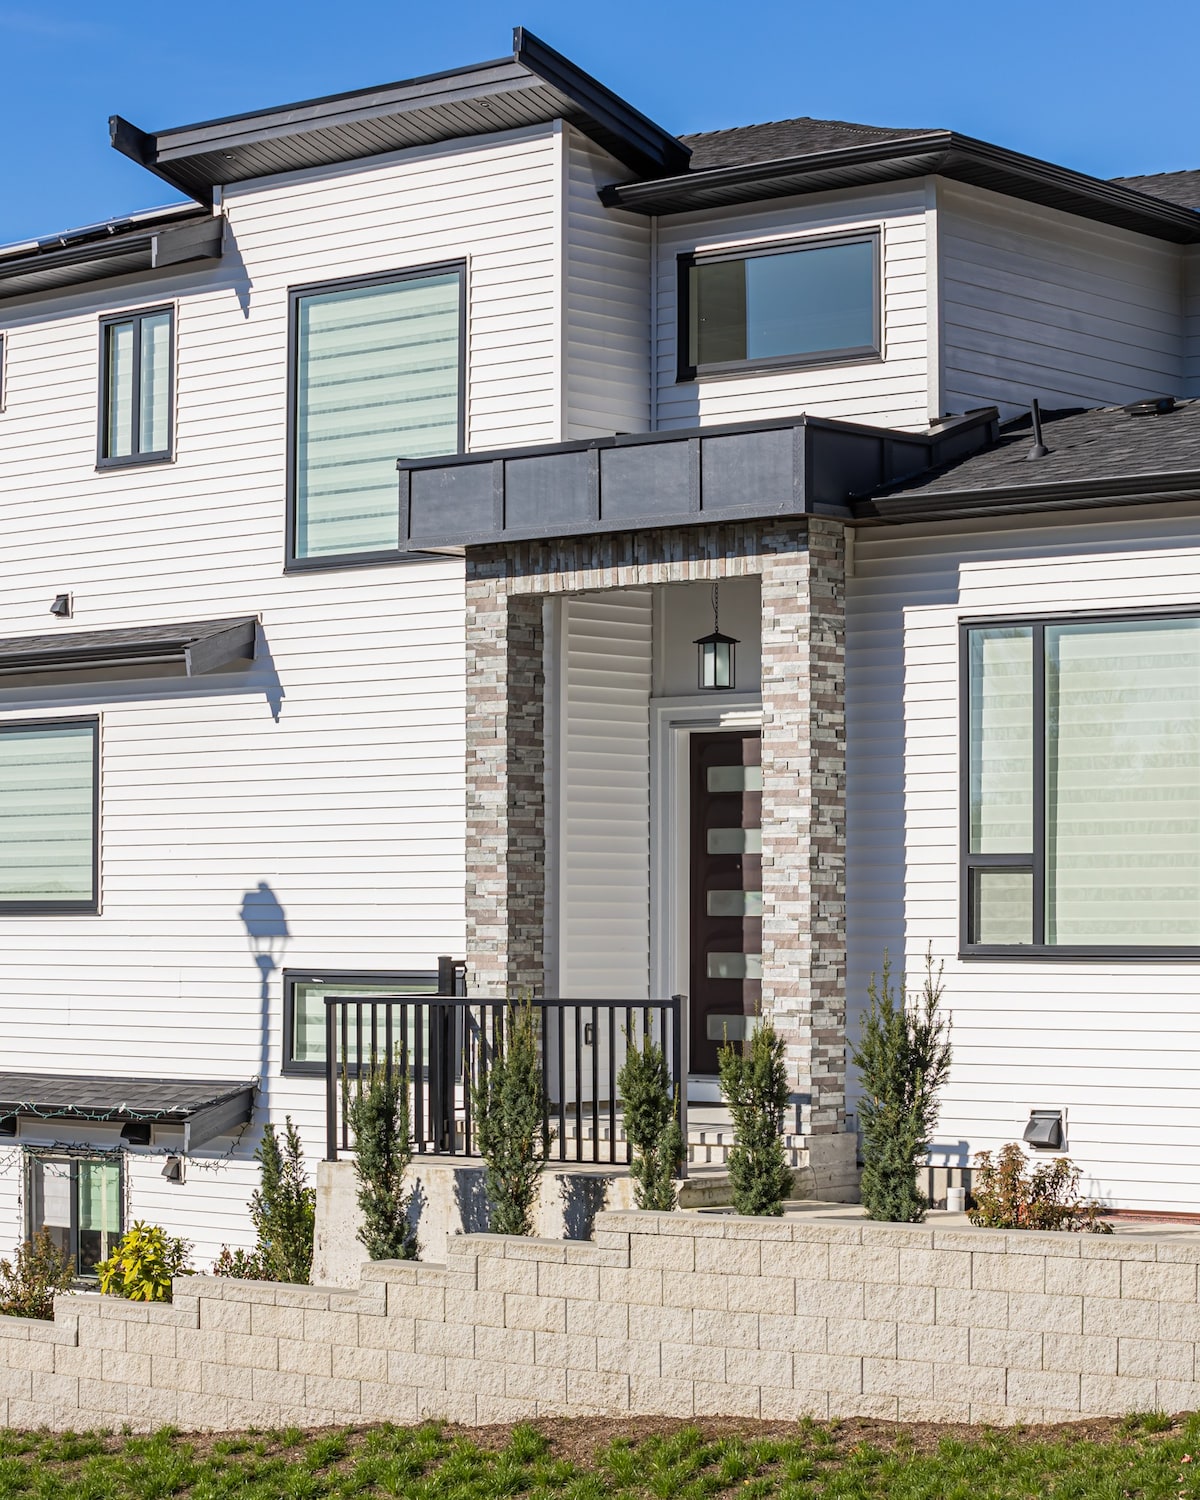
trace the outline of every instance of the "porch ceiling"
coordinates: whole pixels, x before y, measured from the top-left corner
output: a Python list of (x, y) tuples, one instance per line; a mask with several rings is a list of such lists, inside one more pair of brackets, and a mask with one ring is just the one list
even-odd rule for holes
[(419, 460), (399, 460), (401, 550), (459, 552), (476, 545), (820, 514), (851, 519), (850, 500), (980, 448), (995, 437), (996, 409), (988, 408), (941, 424), (929, 433), (914, 433), (799, 415), (785, 419), (695, 428)]

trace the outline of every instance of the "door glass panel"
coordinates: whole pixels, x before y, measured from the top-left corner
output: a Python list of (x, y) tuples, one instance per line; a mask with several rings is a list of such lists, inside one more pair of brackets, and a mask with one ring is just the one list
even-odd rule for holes
[(761, 979), (762, 969), (761, 954), (725, 952), (712, 952), (707, 955), (707, 977), (717, 979)]
[(761, 766), (733, 766), (716, 766), (707, 768), (707, 788), (710, 793), (728, 793), (761, 792), (763, 788), (763, 775)]
[(707, 830), (707, 851), (711, 854), (762, 854), (762, 834), (760, 829), (730, 828), (716, 828)]
[(94, 1275), (96, 1265), (111, 1254), (120, 1236), (120, 1173), (118, 1164), (82, 1160), (78, 1165), (79, 1205), (79, 1270), (81, 1275)]
[(762, 891), (721, 890), (709, 890), (707, 894), (707, 913), (711, 916), (762, 917)]

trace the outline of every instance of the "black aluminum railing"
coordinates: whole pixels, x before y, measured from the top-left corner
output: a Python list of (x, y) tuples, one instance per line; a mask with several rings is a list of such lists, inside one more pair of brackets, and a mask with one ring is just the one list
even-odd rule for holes
[[(444, 962), (439, 971), (439, 994), (326, 998), (326, 1058), (327, 1160), (354, 1148), (347, 1108), (357, 1081), (373, 1069), (400, 1070), (407, 1079), (413, 1149), (416, 1154), (476, 1158), (479, 1154), (472, 1095), (504, 1048), (510, 1008), (505, 1002), (461, 995), (461, 965)], [(648, 1037), (663, 1050), (684, 1142), (687, 1138), (685, 1001), (678, 996), (652, 1001), (533, 999), (543, 1091), (543, 1149), (548, 1159), (564, 1163), (625, 1164), (630, 1160), (616, 1078), (631, 1040), (642, 1046)]]

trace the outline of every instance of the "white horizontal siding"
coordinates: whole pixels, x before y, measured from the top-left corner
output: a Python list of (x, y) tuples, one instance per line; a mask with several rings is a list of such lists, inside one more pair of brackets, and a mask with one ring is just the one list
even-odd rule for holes
[[(657, 259), (657, 330), (656, 363), (658, 425), (665, 429), (708, 422), (750, 420), (803, 412), (904, 428), (924, 427), (928, 419), (929, 394), (926, 265), (925, 187), (920, 181), (887, 189), (842, 191), (825, 196), (662, 218)], [(882, 238), (883, 357), (880, 361), (677, 381), (678, 256), (692, 251), (739, 247), (860, 228), (879, 228)]]
[(941, 182), (938, 187), (939, 262), (941, 283), (943, 377), (947, 409), (955, 412), (986, 404), (999, 404), (1004, 417), (1026, 407), (1033, 396), (1049, 407), (1114, 404), (1153, 394), (1183, 393), (1182, 252), (1178, 246), (967, 186)]
[(622, 590), (576, 597), (565, 602), (560, 783), (560, 879), (562, 923), (559, 946), (560, 982), (565, 997), (646, 998), (648, 991), (649, 953), (649, 701), (651, 686), (651, 591)]
[(963, 523), (859, 532), (848, 596), (848, 986), (852, 1012), (862, 1006), (871, 970), (878, 970), (885, 950), (916, 979), (928, 946), (945, 968), (945, 1006), (953, 1015), (953, 1067), (936, 1135), (938, 1160), (956, 1160), (1021, 1137), (1031, 1107), (1066, 1108), (1069, 1151), (1085, 1172), (1088, 1189), (1119, 1206), (1194, 1210), (1200, 1188), (1200, 1023), (1200, 964), (1187, 962), (958, 960), (959, 709), (958, 620), (969, 615), (1200, 605), (1200, 504), (1077, 520), (988, 525)]

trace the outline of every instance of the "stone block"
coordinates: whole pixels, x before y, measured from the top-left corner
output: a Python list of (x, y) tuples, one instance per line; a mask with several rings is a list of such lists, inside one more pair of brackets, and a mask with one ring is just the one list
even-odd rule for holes
[(54, 1349), (54, 1373), (99, 1380), (102, 1376), (102, 1363), (103, 1351), (95, 1349), (70, 1346), (59, 1346)]
[(1158, 1324), (1160, 1336), (1169, 1340), (1200, 1342), (1200, 1304), (1193, 1302), (1182, 1303), (1162, 1302), (1159, 1306), (1159, 1317)]
[(435, 1420), (474, 1425), (477, 1419), (477, 1404), (475, 1396), (467, 1391), (449, 1392), (443, 1388), (424, 1389), (419, 1388), (417, 1392), (417, 1416), (419, 1421)]
[(897, 1326), (896, 1357), (902, 1360), (921, 1360), (941, 1365), (968, 1364), (970, 1330), (952, 1325), (902, 1324)]
[(1006, 1399), (1006, 1372), (1003, 1367), (954, 1365), (946, 1366), (934, 1364), (934, 1400), (967, 1401), (974, 1406), (979, 1403), (1002, 1407)]
[(630, 1381), (630, 1410), (635, 1413), (673, 1417), (691, 1417), (694, 1413), (694, 1388), (691, 1379), (648, 1378), (633, 1376)]
[(826, 1330), (827, 1320), (821, 1317), (787, 1317), (764, 1314), (759, 1317), (759, 1347), (765, 1350), (783, 1350), (795, 1352), (827, 1352)]
[(151, 1383), (154, 1388), (190, 1392), (202, 1395), (204, 1388), (202, 1366), (171, 1356), (151, 1355)]
[(216, 1300), (204, 1296), (199, 1303), (199, 1326), (202, 1331), (208, 1329), (249, 1335), (252, 1330), (252, 1308), (249, 1302)]
[(793, 1389), (793, 1357), (789, 1352), (740, 1349), (726, 1351), (724, 1381), (731, 1386), (747, 1387), (755, 1385)]
[(270, 1370), (277, 1370), (279, 1366), (279, 1340), (275, 1338), (263, 1338), (233, 1333), (227, 1333), (225, 1360), (229, 1366)]
[[(651, 1269), (690, 1272), (696, 1270), (696, 1242), (690, 1237), (656, 1235), (638, 1235), (631, 1237), (630, 1252), (630, 1266), (634, 1269)], [(701, 1241), (702, 1245), (719, 1249), (724, 1246), (724, 1241)], [(753, 1248), (757, 1260), (757, 1247)]]
[(972, 1287), (983, 1290), (1043, 1294), (1045, 1289), (1044, 1256), (985, 1253), (975, 1252), (971, 1258)]
[[(503, 1380), (503, 1394), (510, 1399), (520, 1399), (527, 1402), (550, 1401), (567, 1401), (567, 1370), (548, 1366), (535, 1366), (507, 1365), (503, 1367), (496, 1367)], [(584, 1372), (591, 1376), (595, 1372)]]
[(721, 1383), (725, 1377), (726, 1350), (689, 1343), (664, 1342), (660, 1347), (660, 1365), (662, 1376), (669, 1379), (692, 1381), (699, 1379), (711, 1383)]
[[(659, 1308), (631, 1307), (629, 1311), (628, 1337), (645, 1342), (670, 1342), (690, 1344), (692, 1339), (692, 1313), (690, 1308), (666, 1307)], [(568, 1328), (571, 1328), (571, 1310), (568, 1306)], [(608, 1334), (611, 1330), (601, 1329), (601, 1334)]]
[(739, 1276), (732, 1276), (726, 1282), (728, 1310), (733, 1311), (754, 1311), (765, 1314), (786, 1315), (793, 1313), (795, 1302), (795, 1282), (790, 1278)]
[(886, 1284), (881, 1286), (866, 1285), (860, 1312), (853, 1315), (903, 1324), (934, 1324), (936, 1317), (936, 1294), (934, 1286), (914, 1286)]
[(566, 1299), (567, 1330), (569, 1334), (584, 1336), (626, 1336), (630, 1332), (632, 1316), (666, 1317), (669, 1311), (672, 1315), (679, 1313), (678, 1309), (667, 1310), (655, 1305), (648, 1306), (639, 1304), (632, 1306), (623, 1303), (611, 1304), (602, 1301), (588, 1302)]
[[(833, 1317), (862, 1318), (865, 1314), (865, 1293), (862, 1283), (821, 1281), (810, 1283), (798, 1279), (795, 1284), (795, 1312), (800, 1317)], [(868, 1285), (866, 1292), (874, 1290)]]
[(496, 1328), (488, 1327), (475, 1328), (474, 1357), (495, 1363), (532, 1364), (535, 1359), (535, 1334), (532, 1330), (511, 1328)]
[(417, 1422), (417, 1395), (415, 1387), (368, 1381), (363, 1381), (360, 1388), (360, 1406), (362, 1418), (369, 1421), (404, 1424)]
[(480, 1393), (476, 1399), (476, 1422), (482, 1425), (491, 1424), (511, 1424), (522, 1421), (527, 1421), (537, 1414), (537, 1402), (532, 1405), (526, 1400), (509, 1399), (494, 1395)]
[(564, 1298), (550, 1298), (513, 1293), (505, 1293), (505, 1326), (536, 1331), (565, 1332), (566, 1324), (566, 1303)]
[(860, 1393), (862, 1389), (862, 1359), (858, 1357), (823, 1354), (796, 1354), (793, 1358), (793, 1382), (796, 1389)]
[(751, 1313), (732, 1313), (714, 1309), (696, 1308), (693, 1313), (693, 1340), (695, 1344), (721, 1348), (758, 1348), (758, 1320), (756, 1315)]
[(1042, 1367), (1047, 1370), (1112, 1375), (1117, 1374), (1118, 1339), (1114, 1336), (1078, 1335), (1047, 1333), (1042, 1336)]
[(79, 1325), (79, 1342), (82, 1347), (115, 1351), (125, 1351), (127, 1326), (124, 1322), (101, 1319), (94, 1312), (80, 1316)]
[(146, 1354), (131, 1354), (124, 1351), (104, 1350), (102, 1356), (102, 1380), (113, 1384), (146, 1387), (151, 1387), (151, 1357)]
[(426, 1354), (442, 1354), (457, 1358), (471, 1359), (476, 1357), (475, 1344), (475, 1329), (473, 1325), (454, 1322), (431, 1321), (416, 1319), (414, 1323), (414, 1348)]
[(387, 1378), (387, 1351), (380, 1349), (334, 1345), (332, 1349), (332, 1365), (331, 1374), (334, 1379), (345, 1379), (361, 1381), (384, 1382)]
[[(532, 1335), (535, 1342), (534, 1362), (546, 1366), (590, 1370), (598, 1368), (598, 1338), (584, 1335), (538, 1332)], [(515, 1364), (521, 1361), (511, 1360)]]
[(965, 1401), (923, 1399), (911, 1399), (901, 1396), (898, 1405), (898, 1418), (901, 1422), (968, 1423), (971, 1419), (971, 1405)]
[(133, 1323), (126, 1326), (126, 1347), (129, 1352), (168, 1355), (175, 1355), (177, 1347), (177, 1337), (180, 1330), (176, 1327), (152, 1322), (143, 1324)]
[(417, 1388), (423, 1391), (446, 1390), (446, 1360), (444, 1356), (430, 1356), (419, 1353), (394, 1353), (388, 1352), (388, 1382)]
[(1087, 1373), (1081, 1378), (1080, 1410), (1090, 1414), (1112, 1416), (1120, 1416), (1130, 1412), (1156, 1410), (1158, 1405), (1157, 1383), (1153, 1378), (1098, 1375)]
[[(756, 1241), (744, 1238), (728, 1239), (703, 1239), (695, 1242), (695, 1269), (697, 1273), (727, 1276), (757, 1277), (762, 1273), (760, 1244)], [(789, 1239), (778, 1242), (790, 1251), (792, 1246)], [(670, 1269), (688, 1269), (687, 1265)]]
[(760, 1392), (758, 1386), (734, 1386), (698, 1380), (693, 1387), (694, 1415), (709, 1417), (734, 1416), (757, 1418), (760, 1414)]
[(690, 1272), (663, 1271), (658, 1273), (662, 1278), (662, 1295), (664, 1305), (682, 1307), (702, 1307), (719, 1310), (728, 1308), (729, 1290), (732, 1279), (718, 1274), (700, 1275)]
[(326, 1343), (310, 1342), (300, 1339), (281, 1338), (277, 1341), (278, 1367), (283, 1372), (305, 1375), (309, 1374), (327, 1376), (332, 1375), (332, 1346)]
[(899, 1397), (883, 1394), (857, 1394), (831, 1391), (829, 1395), (829, 1415), (831, 1419), (842, 1419), (854, 1417), (862, 1417), (888, 1421), (898, 1421)]
[(591, 1265), (558, 1264), (544, 1261), (538, 1265), (537, 1291), (539, 1295), (596, 1302), (600, 1294), (600, 1267)]
[(1121, 1261), (1121, 1298), (1128, 1299), (1183, 1303), (1196, 1300), (1197, 1269), (1194, 1264), (1152, 1264), (1140, 1261)]
[(663, 1301), (663, 1273), (659, 1270), (610, 1268), (603, 1266), (600, 1270), (600, 1300), (606, 1304), (621, 1304), (661, 1305)]
[(868, 1222), (861, 1225), (861, 1242), (864, 1246), (881, 1245), (902, 1251), (913, 1251), (930, 1252), (934, 1245), (934, 1232), (932, 1227), (895, 1224), (877, 1224)]
[[(587, 1364), (568, 1359), (569, 1366), (580, 1369), (594, 1368), (600, 1371), (608, 1371), (648, 1377), (656, 1375), (660, 1369), (659, 1344), (655, 1342), (644, 1342), (627, 1339), (598, 1338), (594, 1342), (594, 1358)], [(594, 1341), (588, 1340), (590, 1346)]]
[(899, 1258), (899, 1282), (904, 1286), (967, 1288), (971, 1286), (972, 1258), (968, 1252), (943, 1250), (928, 1250), (916, 1248), (901, 1248)]
[[(420, 1317), (430, 1320), (446, 1317), (446, 1293), (443, 1288), (387, 1282), (387, 1317)], [(498, 1306), (501, 1298), (493, 1294)]]
[(1082, 1331), (1086, 1335), (1108, 1335), (1128, 1337), (1155, 1338), (1160, 1334), (1160, 1306), (1154, 1302), (1138, 1299), (1084, 1298), (1082, 1311), (1083, 1321)]
[(1158, 1338), (1148, 1339), (1120, 1337), (1118, 1341), (1118, 1375), (1190, 1382), (1194, 1379), (1194, 1345), (1190, 1342), (1173, 1342)]
[[(415, 1336), (416, 1318), (403, 1316), (389, 1316), (383, 1317), (359, 1317), (359, 1347), (376, 1348), (386, 1350), (409, 1351), (415, 1348)], [(328, 1373), (315, 1369), (312, 1373)]]
[(306, 1404), (306, 1375), (257, 1369), (250, 1372), (250, 1394), (254, 1402), (283, 1404), (302, 1407)]
[(925, 1361), (867, 1357), (863, 1361), (863, 1393), (871, 1395), (892, 1395), (915, 1399), (933, 1399), (933, 1365)]
[(1190, 1414), (1200, 1409), (1200, 1382), (1164, 1380), (1160, 1378), (1157, 1382), (1157, 1402), (1159, 1409), (1171, 1414), (1185, 1412)]
[(358, 1314), (305, 1309), (302, 1314), (302, 1335), (305, 1340), (332, 1345), (336, 1343), (358, 1345)]
[(1007, 1329), (1009, 1320), (1009, 1293), (948, 1287), (940, 1287), (935, 1289), (936, 1323), (975, 1328)]
[(261, 1304), (255, 1303), (250, 1305), (250, 1324), (249, 1331), (253, 1336), (294, 1338), (302, 1327), (302, 1320), (297, 1314), (297, 1310), (291, 1307), (281, 1307), (274, 1303)]
[(969, 1331), (969, 1346), (968, 1363), (975, 1366), (991, 1366), (1029, 1370), (1040, 1370), (1043, 1366), (1043, 1334), (1022, 1329), (1016, 1330), (1002, 1330), (972, 1327)]
[(1067, 1333), (1082, 1333), (1083, 1298), (1079, 1296), (1054, 1295), (1014, 1292), (1009, 1294), (1008, 1325), (1011, 1329)]
[(833, 1245), (829, 1251), (829, 1276), (832, 1281), (869, 1282), (873, 1284), (900, 1282), (899, 1248), (879, 1243), (868, 1245)]
[(607, 1415), (621, 1415), (629, 1411), (629, 1376), (618, 1372), (580, 1371), (568, 1371), (566, 1400), (573, 1406), (585, 1406)]
[(809, 1282), (823, 1282), (829, 1280), (829, 1245), (822, 1241), (794, 1240), (790, 1242), (769, 1242), (760, 1246), (760, 1268), (763, 1275), (797, 1278)]
[(177, 1357), (199, 1363), (209, 1361), (220, 1362), (224, 1360), (226, 1335), (223, 1331), (197, 1329), (176, 1329), (176, 1353)]
[(828, 1353), (836, 1355), (869, 1356), (880, 1358), (897, 1358), (897, 1324), (874, 1320), (839, 1318), (829, 1318), (826, 1322), (826, 1348)]
[(1007, 1375), (1006, 1394), (1007, 1404), (1016, 1407), (1052, 1407), (1061, 1411), (1080, 1412), (1080, 1374), (1066, 1372), (1010, 1369)]
[(1045, 1293), (1055, 1295), (1076, 1295), (1085, 1297), (1107, 1297), (1116, 1298), (1120, 1296), (1120, 1262), (1048, 1257), (1044, 1262)]
[(355, 1380), (309, 1375), (304, 1377), (305, 1385), (305, 1407), (332, 1408), (341, 1413), (360, 1413), (360, 1384)]

